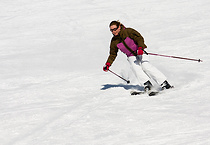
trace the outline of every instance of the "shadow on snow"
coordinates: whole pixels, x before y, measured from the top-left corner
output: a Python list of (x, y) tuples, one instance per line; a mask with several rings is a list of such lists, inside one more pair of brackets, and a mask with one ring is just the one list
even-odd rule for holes
[(131, 85), (117, 84), (106, 84), (101, 86), (104, 86), (100, 89), (102, 90), (106, 90), (112, 88), (124, 88), (126, 90), (135, 89), (136, 90), (143, 91), (144, 89), (145, 88), (138, 85)]

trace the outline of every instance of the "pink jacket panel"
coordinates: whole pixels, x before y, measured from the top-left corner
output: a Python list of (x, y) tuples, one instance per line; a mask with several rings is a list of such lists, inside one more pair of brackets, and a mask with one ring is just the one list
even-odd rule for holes
[[(129, 47), (135, 52), (138, 50), (138, 45), (134, 42), (135, 41), (130, 38), (128, 37), (124, 40), (125, 42), (128, 46)], [(117, 44), (117, 46), (121, 51), (127, 55), (127, 57), (134, 56), (124, 45), (122, 41), (121, 43)]]

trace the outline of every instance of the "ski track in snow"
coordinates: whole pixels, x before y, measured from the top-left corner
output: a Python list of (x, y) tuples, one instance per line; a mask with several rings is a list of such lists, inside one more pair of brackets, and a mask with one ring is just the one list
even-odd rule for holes
[[(158, 145), (168, 144), (173, 145), (207, 145), (210, 141), (210, 100), (208, 92), (210, 88), (209, 78), (210, 70), (209, 47), (210, 31), (209, 8), (210, 4), (209, 0), (175, 1), (150, 0), (138, 1), (117, 1), (105, 0), (97, 1), (91, 0), (87, 1), (81, 0), (76, 1), (42, 0), (31, 1), (22, 0), (18, 1), (5, 1), (0, 2), (0, 81), (0, 135), (1, 145), (55, 145)], [(109, 44), (112, 36), (108, 27), (110, 21), (119, 19), (125, 26), (135, 28), (144, 36), (149, 52), (202, 59), (202, 63), (176, 59), (151, 56), (150, 61), (164, 73), (176, 88), (162, 92), (156, 96), (149, 97), (145, 94), (137, 96), (130, 96), (130, 90), (143, 89), (137, 83), (131, 71), (124, 55), (120, 52), (111, 69), (125, 78), (130, 80), (132, 84), (127, 84), (109, 72), (103, 72), (102, 68), (109, 54)]]

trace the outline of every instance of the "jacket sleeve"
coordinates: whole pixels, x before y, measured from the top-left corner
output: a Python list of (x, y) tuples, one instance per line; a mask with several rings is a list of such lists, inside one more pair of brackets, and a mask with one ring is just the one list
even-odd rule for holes
[(109, 58), (108, 56), (107, 62), (111, 64), (112, 66), (112, 64), (116, 58), (117, 57), (118, 49), (116, 45), (113, 44), (115, 43), (111, 42), (110, 47)]
[(144, 39), (139, 32), (131, 28), (129, 28), (129, 31), (131, 39), (132, 39), (137, 43), (138, 47), (147, 48), (147, 47), (144, 43)]

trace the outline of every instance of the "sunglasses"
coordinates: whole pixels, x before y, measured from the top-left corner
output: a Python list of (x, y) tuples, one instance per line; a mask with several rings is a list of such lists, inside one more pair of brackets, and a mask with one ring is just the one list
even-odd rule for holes
[(119, 27), (111, 29), (110, 30), (111, 32), (116, 31)]

